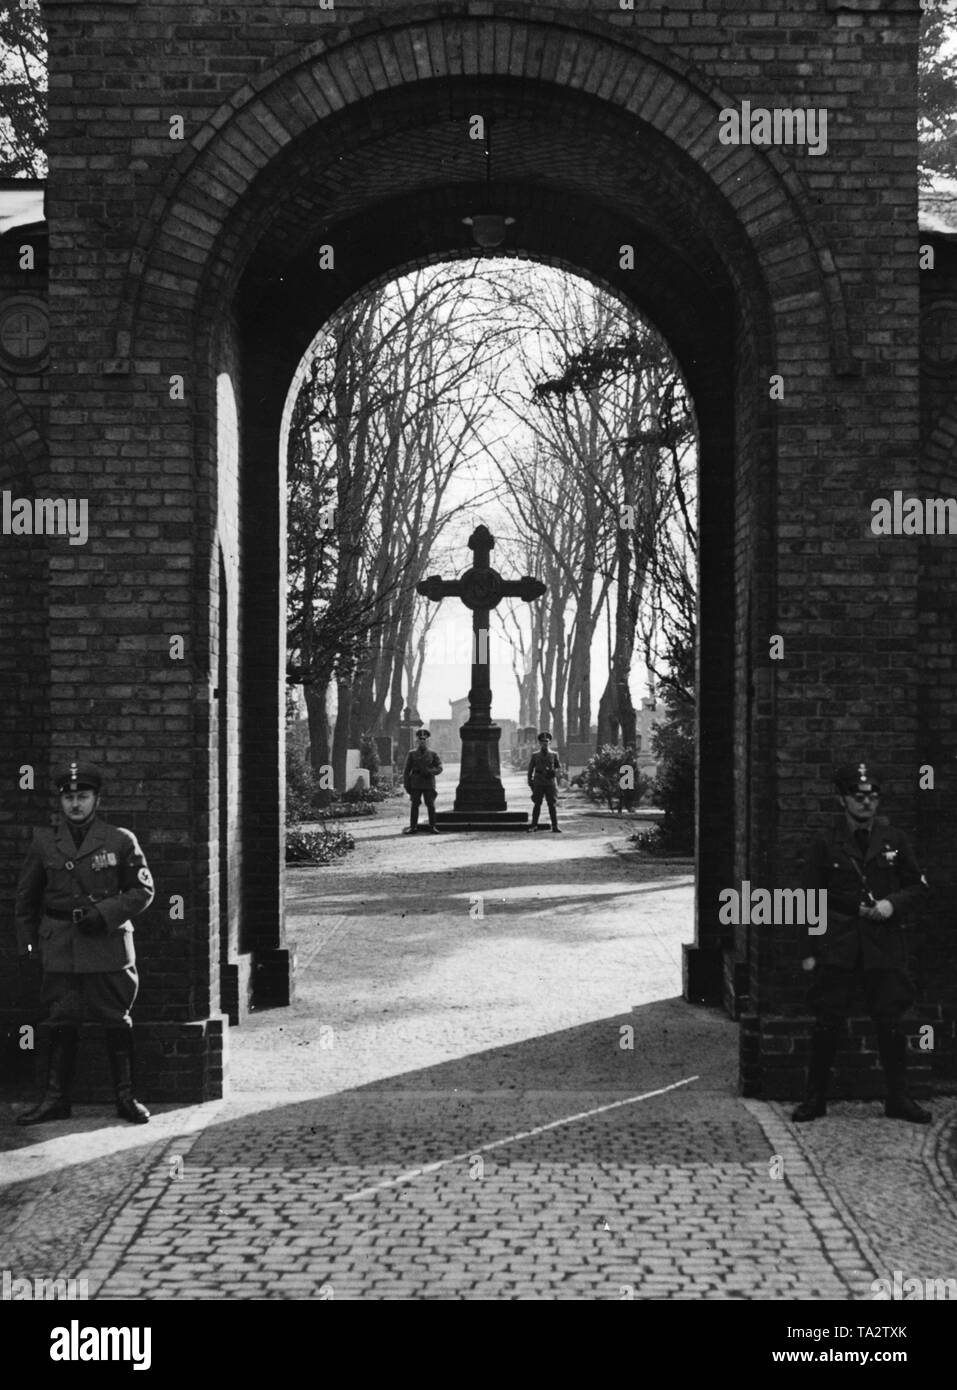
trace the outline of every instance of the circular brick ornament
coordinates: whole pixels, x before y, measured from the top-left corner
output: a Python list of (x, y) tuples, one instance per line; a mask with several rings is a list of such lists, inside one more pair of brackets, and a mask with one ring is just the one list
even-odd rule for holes
[(921, 315), (921, 360), (923, 368), (933, 375), (948, 376), (957, 372), (957, 300), (947, 298), (932, 305)]
[(15, 296), (0, 302), (0, 367), (11, 373), (23, 375), (37, 370), (45, 363), (49, 339), (49, 322), (46, 309), (42, 301), (26, 296)]

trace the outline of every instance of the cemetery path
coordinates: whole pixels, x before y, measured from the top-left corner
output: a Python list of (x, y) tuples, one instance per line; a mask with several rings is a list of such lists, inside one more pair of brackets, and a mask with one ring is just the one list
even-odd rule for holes
[[(356, 851), (333, 867), (292, 870), (288, 893), (289, 937), (298, 957), (296, 1001), (287, 1009), (262, 1012), (230, 1034), (234, 1090), (228, 1100), (195, 1107), (158, 1106), (149, 1127), (123, 1126), (98, 1107), (78, 1107), (73, 1120), (30, 1131), (1, 1128), (0, 1241), (14, 1277), (86, 1277), (92, 1298), (575, 1299), (872, 1299), (877, 1279), (956, 1277), (957, 1216), (945, 1149), (957, 1117), (957, 1100), (937, 1101), (929, 1130), (884, 1121), (877, 1104), (835, 1104), (826, 1120), (796, 1129), (782, 1107), (736, 1095), (737, 1027), (718, 1011), (685, 1005), (680, 998), (681, 943), (692, 939), (690, 866), (652, 864), (622, 855), (627, 826), (567, 795), (561, 808), (562, 835), (454, 832), (414, 838), (400, 835), (408, 802), (387, 803), (375, 818), (352, 824)], [(521, 779), (508, 780), (510, 806), (524, 805)]]

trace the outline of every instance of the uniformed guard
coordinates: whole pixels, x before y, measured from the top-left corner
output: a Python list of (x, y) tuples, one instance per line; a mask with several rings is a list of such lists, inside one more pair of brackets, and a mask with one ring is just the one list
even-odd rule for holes
[(862, 984), (868, 1010), (877, 1026), (878, 1047), (886, 1084), (886, 1116), (923, 1124), (931, 1121), (931, 1115), (907, 1095), (905, 1079), (907, 1042), (898, 1021), (914, 1000), (914, 990), (907, 971), (907, 953), (904, 928), (907, 913), (928, 888), (907, 836), (876, 815), (881, 784), (864, 761), (839, 767), (834, 777), (842, 812), (829, 832), (814, 839), (805, 862), (805, 889), (827, 891), (826, 932), (820, 937), (815, 958), (804, 961), (814, 971), (809, 1001), (816, 1017), (806, 1095), (791, 1117), (801, 1123), (825, 1115), (827, 1084), (840, 1033), (847, 1017), (855, 983)]
[(538, 734), (539, 749), (531, 756), (528, 768), (527, 780), (532, 793), (533, 810), (529, 831), (537, 831), (543, 797), (547, 803), (552, 832), (561, 833), (557, 818), (557, 785), (561, 767), (558, 755), (549, 748), (552, 737), (547, 731)]
[(79, 1024), (85, 1020), (103, 1022), (115, 1092), (117, 1115), (134, 1123), (147, 1123), (150, 1112), (134, 1097), (132, 1021), (129, 1014), (138, 990), (131, 918), (145, 910), (154, 898), (153, 880), (141, 848), (131, 831), (106, 823), (97, 815), (103, 778), (94, 767), (74, 761), (55, 778), (62, 811), (57, 829), (37, 829), (16, 888), (15, 916), (19, 955), (29, 961), (39, 957), (42, 966), (41, 1001), (51, 1007), (47, 1020), (51, 1035), (46, 1092), (39, 1104), (17, 1117), (17, 1124), (28, 1125), (70, 1117)]
[(435, 834), (439, 833), (435, 820), (436, 786), (436, 775), (443, 771), (443, 765), (438, 754), (429, 747), (430, 731), (419, 728), (416, 733), (416, 747), (410, 750), (407, 756), (403, 776), (404, 788), (411, 798), (410, 825), (402, 833), (407, 834), (417, 834), (419, 806), (424, 798), (426, 806), (429, 832)]

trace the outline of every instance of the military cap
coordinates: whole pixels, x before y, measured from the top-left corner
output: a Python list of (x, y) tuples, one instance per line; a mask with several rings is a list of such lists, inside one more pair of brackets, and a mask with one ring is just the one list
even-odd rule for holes
[(55, 779), (56, 788), (60, 794), (77, 791), (89, 790), (99, 793), (102, 787), (102, 776), (92, 765), (74, 760), (57, 773)]
[(868, 767), (866, 762), (862, 761), (856, 764), (844, 764), (838, 767), (835, 772), (835, 785), (841, 795), (852, 795), (858, 793), (872, 792), (876, 794), (880, 793), (881, 785), (879, 780)]

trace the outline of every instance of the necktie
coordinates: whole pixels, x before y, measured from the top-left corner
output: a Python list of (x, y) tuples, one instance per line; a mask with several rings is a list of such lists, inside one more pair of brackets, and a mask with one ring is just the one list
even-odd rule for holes
[(854, 832), (854, 838), (863, 859), (866, 855), (869, 841), (869, 832), (864, 829), (859, 829)]

